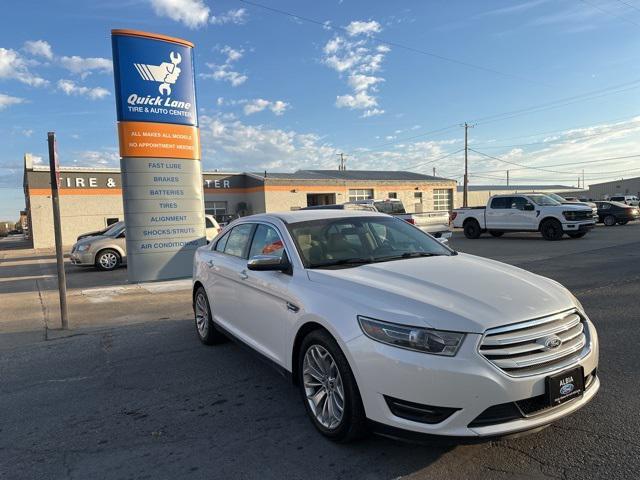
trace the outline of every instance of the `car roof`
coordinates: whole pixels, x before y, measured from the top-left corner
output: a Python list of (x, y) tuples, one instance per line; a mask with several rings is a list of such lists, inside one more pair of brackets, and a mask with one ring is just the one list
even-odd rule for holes
[(254, 221), (279, 219), (285, 223), (295, 223), (307, 221), (319, 220), (336, 218), (361, 217), (366, 217), (383, 216), (388, 217), (388, 215), (377, 212), (362, 210), (336, 209), (311, 209), (309, 210), (300, 210), (251, 215), (252, 216), (242, 217), (242, 221)]

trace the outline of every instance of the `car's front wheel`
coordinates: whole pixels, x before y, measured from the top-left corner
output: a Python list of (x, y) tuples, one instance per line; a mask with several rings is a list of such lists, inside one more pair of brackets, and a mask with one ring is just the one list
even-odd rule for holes
[(315, 427), (325, 436), (335, 441), (346, 442), (360, 438), (367, 433), (365, 413), (357, 385), (346, 358), (337, 343), (329, 333), (323, 330), (314, 330), (305, 337), (302, 343), (298, 360), (298, 379), (304, 405)]
[(562, 228), (562, 224), (557, 220), (553, 219), (550, 219), (543, 222), (540, 228), (541, 233), (544, 239), (551, 241), (556, 241), (562, 238), (564, 233)]
[(118, 252), (114, 250), (110, 249), (105, 249), (98, 253), (95, 260), (95, 264), (96, 268), (102, 271), (110, 271), (116, 269), (121, 263), (121, 258)]
[(605, 226), (614, 226), (616, 223), (616, 217), (612, 215), (608, 215), (604, 218), (604, 222)]

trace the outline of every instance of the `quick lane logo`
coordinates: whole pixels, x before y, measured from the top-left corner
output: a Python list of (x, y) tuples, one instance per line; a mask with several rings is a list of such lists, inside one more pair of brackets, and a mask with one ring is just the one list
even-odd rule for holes
[(172, 51), (169, 56), (170, 58), (170, 63), (164, 62), (159, 65), (153, 65), (134, 63), (134, 66), (143, 80), (150, 81), (154, 81), (162, 84), (157, 88), (162, 95), (171, 95), (171, 85), (175, 84), (179, 77), (181, 70), (178, 66), (181, 63), (182, 59), (181, 55)]

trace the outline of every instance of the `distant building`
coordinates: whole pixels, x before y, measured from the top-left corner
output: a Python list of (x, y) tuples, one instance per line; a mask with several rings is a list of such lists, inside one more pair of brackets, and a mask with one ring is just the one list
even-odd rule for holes
[[(468, 185), (468, 206), (485, 206), (488, 200), (492, 195), (516, 193), (530, 193), (534, 192), (545, 193), (554, 193), (567, 196), (572, 195), (576, 195), (583, 190), (572, 187), (563, 185), (514, 185), (510, 186), (502, 185)], [(456, 208), (462, 207), (463, 197), (463, 186), (457, 186), (457, 197)]]
[(614, 195), (635, 195), (640, 197), (640, 177), (633, 177), (635, 178), (623, 179), (589, 185), (588, 197), (598, 201)]
[[(455, 200), (456, 180), (400, 171), (318, 170), (302, 170), (292, 173), (203, 172), (204, 210), (221, 221), (247, 214), (299, 209), (303, 207), (377, 198), (396, 198), (402, 200), (408, 213), (436, 210), (452, 210)], [(62, 167), (61, 172), (60, 202), (63, 240), (63, 245), (71, 245), (81, 233), (102, 229), (114, 222), (124, 219), (120, 170), (116, 168), (90, 168)], [(25, 156), (24, 189), (28, 228), (35, 248), (52, 248), (54, 244), (51, 204), (50, 176), (48, 167), (33, 165), (30, 156)]]

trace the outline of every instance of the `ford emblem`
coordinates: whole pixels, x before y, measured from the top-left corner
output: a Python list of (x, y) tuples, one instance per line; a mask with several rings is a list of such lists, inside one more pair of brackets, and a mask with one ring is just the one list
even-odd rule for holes
[(561, 338), (556, 335), (551, 335), (553, 336), (546, 337), (544, 340), (544, 347), (549, 350), (557, 348), (562, 344), (562, 342)]
[(559, 391), (562, 396), (567, 395), (571, 393), (574, 389), (574, 385), (571, 383), (567, 383), (561, 387)]

